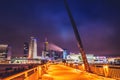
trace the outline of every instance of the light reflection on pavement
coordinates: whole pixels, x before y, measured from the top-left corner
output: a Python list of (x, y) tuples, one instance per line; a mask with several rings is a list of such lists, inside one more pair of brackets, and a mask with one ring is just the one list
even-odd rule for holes
[(116, 80), (114, 79), (107, 78), (99, 76), (98, 76), (94, 74), (88, 73), (84, 71), (80, 71), (80, 70), (69, 67), (59, 64), (55, 65), (51, 65), (48, 67), (47, 74), (45, 74), (42, 76), (42, 80)]

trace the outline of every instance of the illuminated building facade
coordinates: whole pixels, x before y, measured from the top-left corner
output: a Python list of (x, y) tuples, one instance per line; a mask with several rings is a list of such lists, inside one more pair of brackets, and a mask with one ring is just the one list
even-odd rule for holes
[(1, 44), (0, 47), (0, 61), (10, 60), (11, 58), (11, 47), (7, 45)]
[[(69, 60), (73, 60), (73, 62), (76, 62), (83, 63), (83, 60), (81, 54), (80, 53), (78, 54), (73, 54), (67, 55), (67, 59)], [(92, 54), (86, 54), (88, 62), (90, 63), (94, 63), (94, 55)]]
[(50, 53), (51, 56), (50, 56), (52, 60), (62, 59), (63, 55), (63, 52), (55, 51), (52, 50)]
[(67, 59), (67, 54), (68, 56), (67, 51), (65, 48), (63, 51), (63, 59)]
[(29, 48), (29, 44), (30, 43), (26, 42), (24, 44), (24, 57), (28, 57)]
[(107, 58), (108, 63), (113, 64), (115, 64), (120, 65), (120, 57), (109, 57), (111, 58)]
[(32, 37), (31, 38), (29, 46), (29, 53), (28, 57), (29, 59), (33, 59), (37, 58), (37, 42), (36, 38)]
[[(59, 47), (52, 43), (49, 44), (49, 43), (46, 37), (45, 40), (42, 53), (42, 57), (40, 58), (44, 59), (53, 60), (62, 59), (63, 55), (63, 49)], [(66, 52), (65, 50), (64, 53)]]
[(48, 43), (47, 38), (45, 38), (44, 47), (44, 51), (48, 51)]
[(42, 56), (43, 58), (50, 57), (48, 47), (49, 44), (46, 37), (45, 39), (44, 46), (43, 50), (44, 49), (42, 52)]
[(107, 59), (106, 56), (95, 56), (94, 59), (94, 63), (107, 63)]

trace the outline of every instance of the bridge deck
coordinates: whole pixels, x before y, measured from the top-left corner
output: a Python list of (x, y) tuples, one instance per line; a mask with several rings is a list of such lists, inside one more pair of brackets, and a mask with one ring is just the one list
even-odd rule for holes
[(62, 65), (58, 64), (56, 65), (51, 65), (49, 66), (47, 71), (46, 74), (45, 73), (42, 77), (42, 80), (116, 80), (114, 79), (107, 78), (99, 76), (98, 76), (94, 74), (88, 73), (84, 71), (82, 71), (69, 67)]

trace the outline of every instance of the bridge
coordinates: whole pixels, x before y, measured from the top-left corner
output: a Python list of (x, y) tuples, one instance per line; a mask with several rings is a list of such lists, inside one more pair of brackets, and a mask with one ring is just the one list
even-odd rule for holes
[[(66, 1), (67, 0), (64, 0), (66, 8), (67, 11), (70, 18), (70, 19), (74, 32), (77, 42), (78, 47), (80, 52), (81, 53), (84, 65), (82, 64), (65, 63), (56, 63), (58, 64), (52, 63), (47, 63), (42, 65), (40, 64), (27, 64), (23, 66), (23, 64), (21, 64), (14, 68), (15, 67), (6, 68), (6, 70), (1, 71), (0, 74), (0, 80), (117, 80), (115, 79), (120, 80), (120, 66), (108, 65), (91, 64), (88, 64), (88, 62), (85, 53), (82, 43), (79, 33), (77, 29), (77, 25), (76, 25), (71, 13), (71, 12)], [(35, 53), (35, 57), (32, 56), (34, 55), (30, 55), (29, 59), (30, 58), (36, 58), (36, 52)], [(34, 47), (31, 47), (31, 51), (32, 49)], [(33, 54), (32, 52), (29, 54)], [(35, 42), (36, 43), (36, 40), (34, 40)], [(31, 42), (33, 42), (32, 40)], [(36, 48), (36, 44), (35, 45)], [(38, 50), (34, 50), (36, 51)]]
[(24, 70), (22, 65), (21, 69), (19, 65), (19, 69), (16, 69), (16, 73), (15, 74), (13, 69), (8, 70), (5, 72), (7, 76), (1, 75), (0, 73), (0, 80), (120, 80), (120, 66), (116, 66), (108, 65), (110, 66), (104, 65), (90, 65), (90, 70), (91, 68), (92, 73), (86, 72), (84, 68), (84, 65), (80, 64), (64, 63), (66, 64), (60, 63), (46, 63), (48, 64), (41, 65), (39, 64), (35, 65), (35, 64), (33, 65), (25, 66)]

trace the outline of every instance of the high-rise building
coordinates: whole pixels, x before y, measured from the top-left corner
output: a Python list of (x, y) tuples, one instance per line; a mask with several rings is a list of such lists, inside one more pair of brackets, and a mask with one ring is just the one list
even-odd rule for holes
[(29, 44), (30, 43), (26, 42), (24, 44), (24, 57), (28, 57), (29, 48)]
[(37, 42), (36, 38), (32, 37), (31, 38), (29, 46), (29, 53), (28, 58), (31, 59), (37, 58)]
[(68, 56), (67, 51), (65, 48), (63, 51), (63, 59), (67, 59), (67, 54)]
[(0, 61), (9, 60), (11, 59), (11, 47), (7, 45), (3, 44), (1, 44), (0, 47)]
[(7, 60), (11, 60), (12, 49), (11, 46), (8, 46), (8, 50), (7, 54), (8, 52), (7, 59)]
[(48, 51), (48, 46), (49, 42), (48, 44), (47, 38), (45, 38), (44, 47), (44, 51)]
[(45, 38), (44, 47), (43, 51), (44, 50), (42, 53), (42, 56), (43, 58), (50, 57), (48, 48), (49, 42), (48, 44), (47, 38)]

